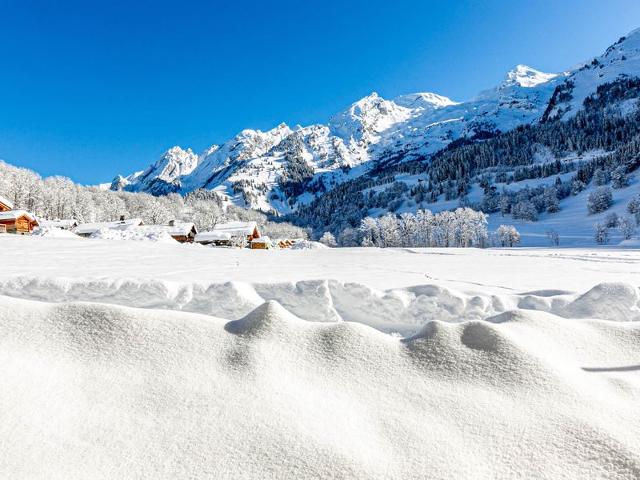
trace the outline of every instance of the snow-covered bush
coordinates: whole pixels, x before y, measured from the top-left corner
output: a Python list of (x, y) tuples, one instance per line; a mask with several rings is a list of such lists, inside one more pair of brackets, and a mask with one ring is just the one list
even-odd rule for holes
[(613, 201), (612, 191), (610, 187), (600, 187), (589, 193), (587, 201), (587, 205), (589, 213), (594, 214), (599, 213), (605, 211), (612, 205)]
[(617, 214), (618, 213), (612, 212), (605, 216), (604, 223), (607, 228), (618, 228), (619, 218)]
[(594, 225), (594, 238), (597, 244), (604, 245), (608, 243), (609, 239), (609, 233), (607, 228), (603, 223), (598, 223)]
[(500, 225), (496, 231), (501, 247), (513, 247), (520, 243), (520, 235), (516, 228), (512, 225)]
[(320, 243), (332, 248), (336, 247), (337, 245), (336, 239), (332, 233), (327, 231), (319, 239)]
[(631, 239), (635, 231), (635, 227), (634, 220), (629, 217), (624, 217), (619, 220), (618, 225), (618, 229), (620, 233), (625, 240)]

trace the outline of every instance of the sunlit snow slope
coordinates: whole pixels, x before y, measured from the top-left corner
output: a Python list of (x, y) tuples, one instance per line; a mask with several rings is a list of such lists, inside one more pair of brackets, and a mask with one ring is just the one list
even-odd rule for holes
[(323, 478), (388, 479), (600, 478), (633, 479), (640, 477), (640, 321), (640, 293), (637, 287), (640, 250), (519, 250), (333, 249), (299, 251), (261, 251), (217, 249), (177, 244), (60, 238), (22, 238), (0, 235), (2, 251), (11, 251), (0, 271), (0, 448), (0, 470), (6, 478), (53, 479), (215, 479)]

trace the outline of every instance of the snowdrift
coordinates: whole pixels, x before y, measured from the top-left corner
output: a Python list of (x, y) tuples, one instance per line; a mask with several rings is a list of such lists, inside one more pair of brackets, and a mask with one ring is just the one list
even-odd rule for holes
[(276, 301), (266, 301), (241, 318), (233, 321), (191, 313), (131, 308), (93, 303), (45, 303), (0, 296), (0, 375), (4, 382), (0, 394), (0, 464), (6, 478), (178, 479), (183, 478), (350, 478), (373, 479), (476, 478), (609, 478), (632, 479), (640, 477), (640, 418), (636, 411), (640, 394), (640, 323), (568, 319), (536, 310), (511, 310), (485, 321), (454, 323), (430, 321), (414, 336), (401, 339), (354, 322), (309, 322), (296, 317)]
[(92, 280), (52, 278), (17, 277), (0, 282), (0, 292), (7, 296), (51, 302), (98, 302), (143, 308), (177, 310), (204, 314), (233, 320), (241, 318), (265, 302), (275, 300), (292, 313), (305, 320), (323, 322), (347, 321), (365, 324), (386, 333), (398, 333), (405, 336), (414, 334), (427, 322), (433, 320), (456, 322), (472, 320), (490, 320), (493, 316), (514, 309), (537, 310), (568, 318), (595, 318), (614, 321), (640, 321), (640, 291), (630, 284), (613, 282), (599, 284), (583, 294), (575, 294), (563, 291), (546, 290), (516, 294), (470, 295), (433, 284), (386, 290), (376, 290), (363, 284), (330, 280), (317, 280), (277, 283), (258, 283), (234, 282), (199, 284), (155, 280), (113, 279)]

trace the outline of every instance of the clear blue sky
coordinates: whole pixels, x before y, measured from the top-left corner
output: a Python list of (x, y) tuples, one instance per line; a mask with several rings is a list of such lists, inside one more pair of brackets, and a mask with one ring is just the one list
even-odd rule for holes
[(13, 164), (32, 168), (44, 175), (62, 174), (84, 183), (109, 182), (114, 175), (144, 168), (171, 145), (192, 146), (196, 152), (227, 139), (244, 128), (268, 129), (283, 121), (293, 125), (326, 121), (330, 115), (374, 90), (386, 97), (417, 91), (434, 91), (461, 101), (500, 81), (511, 67), (521, 62), (546, 71), (559, 71), (600, 53), (617, 38), (640, 25), (640, 2), (636, 0), (514, 1), (401, 1), (194, 1), (94, 0), (60, 1), (0, 0), (0, 157)]

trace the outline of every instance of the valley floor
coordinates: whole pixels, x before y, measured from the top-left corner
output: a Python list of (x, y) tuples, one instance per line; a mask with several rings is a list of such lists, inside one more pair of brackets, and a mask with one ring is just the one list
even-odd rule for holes
[(365, 478), (549, 478), (640, 478), (640, 458), (640, 249), (343, 249), (263, 251), (215, 249), (192, 245), (0, 235), (0, 379), (0, 470), (9, 478)]

